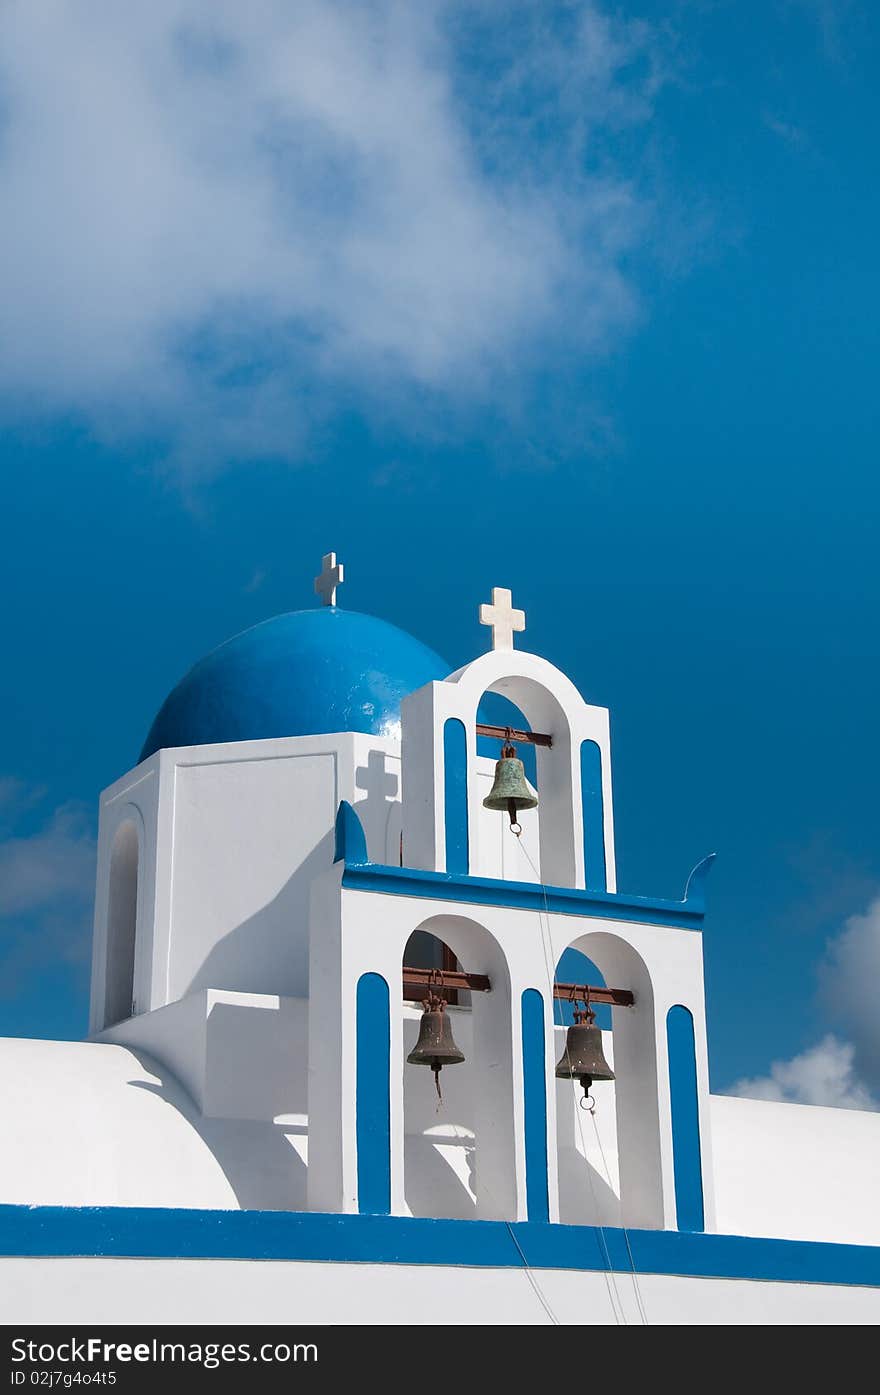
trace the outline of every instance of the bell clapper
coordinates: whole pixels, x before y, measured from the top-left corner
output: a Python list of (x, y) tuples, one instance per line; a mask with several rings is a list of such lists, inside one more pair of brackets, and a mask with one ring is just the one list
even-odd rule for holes
[(595, 1099), (590, 1092), (590, 1088), (592, 1081), (588, 1078), (584, 1078), (580, 1082), (584, 1092), (579, 1102), (579, 1107), (584, 1110), (593, 1114), (595, 1113), (596, 1105)]

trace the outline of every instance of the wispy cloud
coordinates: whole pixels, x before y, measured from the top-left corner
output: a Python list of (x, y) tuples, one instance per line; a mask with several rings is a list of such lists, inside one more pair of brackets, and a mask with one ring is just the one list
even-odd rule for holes
[(850, 916), (840, 934), (829, 943), (825, 960), (820, 970), (820, 988), (822, 999), (828, 1010), (845, 1029), (853, 1044), (855, 1069), (880, 1098), (880, 1014), (877, 1002), (877, 985), (880, 980), (880, 896), (862, 914)]
[(793, 0), (812, 21), (816, 26), (822, 51), (829, 62), (839, 66), (845, 62), (847, 47), (844, 35), (848, 20), (852, 14), (852, 0)]
[(46, 792), (44, 787), (31, 785), (15, 776), (7, 775), (0, 775), (0, 828), (7, 820), (19, 818), (20, 814), (41, 801)]
[(0, 395), (8, 412), (77, 412), (106, 438), (145, 433), (191, 468), (256, 456), (295, 456), (312, 425), (344, 402), (384, 413), (505, 399), (512, 379), (562, 337), (568, 354), (602, 351), (634, 320), (638, 297), (624, 261), (648, 234), (649, 205), (634, 173), (633, 140), (627, 135), (625, 166), (616, 157), (616, 134), (646, 126), (663, 73), (658, 39), (647, 25), (616, 19), (593, 3), (548, 6), (337, 0), (155, 0), (146, 6), (121, 6), (113, 0), (9, 0), (0, 13), (0, 315)]
[[(59, 964), (83, 969), (89, 954), (95, 863), (95, 842), (86, 813), (80, 806), (68, 803), (52, 812), (35, 833), (11, 835), (0, 842), (0, 996), (15, 997), (28, 983), (32, 976)], [(22, 782), (2, 776), (0, 786), (15, 784), (19, 816), (40, 796)]]
[(829, 940), (819, 973), (822, 1014), (839, 1023), (846, 1033), (846, 1039), (827, 1033), (817, 1044), (789, 1059), (772, 1063), (768, 1076), (739, 1080), (729, 1093), (743, 1096), (862, 1109), (880, 1109), (880, 1015), (877, 1010), (876, 984), (880, 975), (880, 896), (873, 901), (865, 913), (849, 917), (840, 933)]
[(813, 1047), (787, 1060), (774, 1062), (767, 1076), (741, 1080), (730, 1090), (732, 1094), (751, 1098), (857, 1109), (874, 1109), (879, 1106), (854, 1070), (854, 1046), (829, 1034)]
[(249, 579), (242, 588), (244, 594), (254, 594), (262, 587), (266, 579), (267, 574), (265, 569), (259, 567), (254, 570)]
[(806, 144), (806, 135), (803, 128), (792, 122), (787, 121), (766, 111), (763, 117), (766, 127), (786, 143), (793, 147), (800, 148)]

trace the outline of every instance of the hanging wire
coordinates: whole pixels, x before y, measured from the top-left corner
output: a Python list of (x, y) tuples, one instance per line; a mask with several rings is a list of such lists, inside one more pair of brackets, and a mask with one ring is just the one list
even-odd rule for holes
[[(544, 914), (538, 913), (545, 967), (549, 986), (551, 1004), (554, 1000), (555, 967), (553, 961), (549, 907), (546, 887), (535, 864), (526, 847), (517, 834), (518, 843), (540, 886), (544, 905)], [(610, 1299), (612, 1291), (608, 1276), (613, 1284), (614, 1296), (620, 1308), (623, 1324), (627, 1325), (625, 1309), (617, 1289), (615, 1273), (611, 1261), (604, 1227), (598, 1222), (595, 1227), (599, 1234), (601, 1246), (607, 1267), (606, 1280)], [(641, 1320), (644, 1325), (649, 1325), (646, 1311), (641, 1292), (633, 1255), (626, 1226), (622, 1225), (635, 1295)], [(575, 1116), (577, 1123), (595, 1215), (598, 1215), (598, 1203), (592, 1181), (582, 1121), (583, 1110), (579, 1108)], [(594, 1107), (588, 1110), (592, 1118), (598, 1146), (609, 1187), (613, 1192), (614, 1186), (601, 1141)], [(618, 1325), (622, 1322), (612, 1298), (612, 1306)], [(573, 1096), (575, 1093), (575, 1079), (571, 1080)]]
[[(633, 1279), (634, 1290), (643, 1325), (650, 1325), (648, 1319), (641, 1291), (627, 1227), (622, 1224), (622, 1229)], [(606, 1174), (611, 1186), (610, 1172), (602, 1144), (598, 1124), (595, 1117), (595, 1109), (590, 1111), (592, 1117), (597, 1144)]]
[[(546, 889), (541, 879), (540, 874), (524, 845), (520, 840), (519, 845), (541, 888), (545, 908), (546, 928), (540, 911), (538, 915), (545, 966), (550, 993), (550, 999), (553, 1003), (553, 987), (555, 975), (552, 960), (552, 949), (550, 945), (549, 912)], [(600, 1245), (605, 1263), (603, 1273), (611, 1307), (614, 1314), (616, 1325), (626, 1325), (625, 1310), (618, 1291), (614, 1272), (603, 1226), (598, 1223), (595, 1227), (600, 1239)], [(587, 1169), (587, 1178), (593, 1203), (594, 1213), (598, 1216), (598, 1204), (590, 1173), (589, 1165), (586, 1161), (586, 1146), (581, 1122), (578, 1117), (578, 1126), (581, 1137), (581, 1143)]]
[(529, 1263), (510, 1222), (505, 1222), (509, 1233), (522, 1259), (526, 1275), (535, 1293), (553, 1325), (561, 1325), (539, 1283)]

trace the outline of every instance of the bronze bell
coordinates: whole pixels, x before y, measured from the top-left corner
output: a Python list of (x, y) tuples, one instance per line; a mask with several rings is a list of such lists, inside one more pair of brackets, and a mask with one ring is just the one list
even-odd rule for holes
[(497, 761), (493, 788), (483, 801), (483, 806), (488, 809), (508, 812), (512, 826), (517, 827), (517, 812), (522, 809), (532, 809), (538, 805), (538, 798), (531, 791), (526, 781), (523, 763), (516, 756), (515, 747), (507, 741), (502, 748), (501, 758)]
[(406, 1059), (408, 1064), (429, 1066), (434, 1074), (438, 1096), (440, 1096), (439, 1073), (442, 1067), (462, 1063), (466, 1058), (454, 1041), (450, 1020), (446, 1013), (446, 1001), (432, 991), (424, 1001), (418, 1041)]
[(605, 1059), (602, 1047), (602, 1030), (594, 1025), (595, 1014), (588, 1005), (585, 1011), (575, 1011), (575, 1023), (568, 1027), (565, 1048), (555, 1070), (555, 1077), (562, 1079), (577, 1079), (586, 1095), (594, 1081), (611, 1081), (615, 1079), (614, 1073)]

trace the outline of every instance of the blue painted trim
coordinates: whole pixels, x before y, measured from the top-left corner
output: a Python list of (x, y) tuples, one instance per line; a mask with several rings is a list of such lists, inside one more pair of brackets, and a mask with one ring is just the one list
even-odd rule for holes
[(365, 834), (360, 818), (350, 803), (344, 800), (340, 802), (335, 823), (335, 841), (334, 862), (343, 861), (349, 866), (357, 866), (369, 864)]
[(673, 1143), (673, 1166), (677, 1224), (680, 1231), (704, 1231), (704, 1208), (699, 1120), (699, 1102), (693, 1017), (688, 1009), (679, 1004), (669, 1009), (666, 1019)]
[(880, 1287), (880, 1247), (610, 1228), (536, 1224), (285, 1212), (178, 1210), (163, 1208), (73, 1208), (0, 1205), (0, 1255), (51, 1257), (92, 1256), (394, 1263), (502, 1268), (558, 1268), (587, 1271), (631, 1272), (630, 1253), (637, 1273)]
[(588, 917), (611, 919), (700, 930), (705, 914), (687, 902), (676, 902), (570, 888), (548, 887), (544, 889), (535, 884), (378, 865), (355, 866), (346, 862), (342, 885), (352, 890), (538, 911), (545, 911), (545, 893), (549, 912)]
[(467, 875), (469, 868), (469, 845), (467, 789), (467, 738), (464, 725), (458, 718), (450, 718), (445, 721), (443, 735), (444, 757), (444, 792), (446, 869), (450, 873)]
[(542, 911), (546, 909), (558, 913), (662, 925), (701, 931), (705, 912), (703, 885), (714, 854), (703, 860), (689, 876), (684, 902), (573, 888), (541, 887), (535, 884), (375, 864), (368, 861), (364, 831), (356, 811), (345, 801), (341, 801), (337, 815), (335, 861), (344, 861), (343, 886), (363, 891)]
[(706, 883), (716, 857), (715, 852), (709, 854), (694, 867), (689, 875), (685, 888), (684, 899), (687, 903), (701, 910), (705, 910), (706, 890)]
[(701, 911), (706, 910), (706, 884), (717, 854), (710, 852), (707, 857), (702, 858), (693, 869), (685, 883), (685, 902)]
[(521, 1002), (524, 1102), (524, 1122), (527, 1212), (530, 1222), (549, 1222), (549, 1199), (547, 1141), (547, 1120), (544, 999), (537, 989), (530, 988), (523, 991)]
[(597, 742), (585, 739), (581, 744), (581, 797), (582, 805), (585, 884), (589, 889), (605, 892), (607, 885), (601, 752)]
[(391, 1202), (390, 1156), (391, 1152), (390, 1116), (390, 1004), (388, 983), (377, 973), (366, 973), (359, 978), (357, 989), (356, 1141), (357, 1145), (358, 1205), (360, 1213), (389, 1215)]

